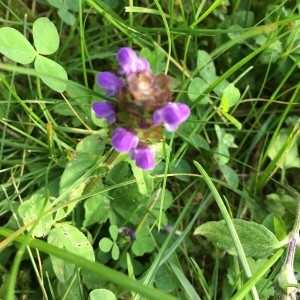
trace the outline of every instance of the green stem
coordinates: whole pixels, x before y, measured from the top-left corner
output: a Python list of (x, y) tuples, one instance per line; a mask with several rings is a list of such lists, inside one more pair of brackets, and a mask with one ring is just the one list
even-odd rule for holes
[(300, 219), (300, 198), (298, 194), (297, 199), (297, 204), (296, 217), (294, 225), (292, 230), (289, 235), (290, 240), (287, 251), (285, 261), (279, 274), (278, 275), (278, 283), (280, 288), (284, 294), (281, 296), (286, 296), (291, 298), (297, 294), (300, 290), (297, 284), (297, 280), (294, 273), (294, 259), (298, 241), (299, 241)]

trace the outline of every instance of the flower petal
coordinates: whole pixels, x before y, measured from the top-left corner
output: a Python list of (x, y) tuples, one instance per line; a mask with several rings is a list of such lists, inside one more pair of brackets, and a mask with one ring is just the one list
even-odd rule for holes
[(98, 74), (97, 79), (97, 81), (101, 87), (102, 88), (107, 91), (106, 96), (108, 97), (116, 95), (121, 88), (123, 87), (123, 83), (122, 79), (114, 75), (113, 73), (105, 71)]
[(150, 70), (150, 66), (148, 61), (144, 58), (137, 56), (137, 55), (134, 50), (128, 47), (123, 47), (118, 51), (117, 58), (121, 67), (119, 71), (120, 74), (125, 74), (126, 76), (134, 72), (139, 72), (147, 70)]
[(153, 123), (156, 125), (163, 123), (167, 131), (168, 131), (172, 132), (176, 130), (178, 126), (182, 123), (189, 117), (190, 113), (190, 109), (186, 104), (180, 103), (175, 103), (169, 102), (168, 104), (156, 110), (153, 115)]
[(108, 124), (111, 124), (115, 122), (116, 120), (115, 108), (114, 108), (113, 104), (107, 101), (102, 101), (104, 102), (95, 102), (92, 104), (92, 108), (97, 118), (106, 118)]
[(112, 136), (111, 143), (114, 148), (119, 152), (128, 152), (132, 149), (137, 147), (139, 140), (138, 136), (135, 134), (123, 128), (117, 128), (113, 131)]
[(136, 165), (140, 168), (144, 169), (145, 170), (150, 170), (154, 168), (155, 166), (155, 152), (151, 147), (141, 146), (131, 150), (130, 156), (132, 160), (135, 160)]

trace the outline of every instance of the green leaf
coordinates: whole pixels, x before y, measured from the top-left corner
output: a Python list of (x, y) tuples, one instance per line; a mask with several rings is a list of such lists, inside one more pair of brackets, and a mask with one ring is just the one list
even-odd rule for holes
[(226, 181), (231, 187), (236, 188), (238, 187), (239, 182), (239, 178), (237, 173), (230, 167), (226, 165), (219, 165), (220, 169), (222, 172), (226, 180)]
[(67, 83), (67, 87), (66, 91), (70, 96), (71, 97), (78, 101), (78, 104), (87, 103), (88, 103), (89, 106), (89, 108), (92, 101), (92, 93), (91, 89), (88, 88), (83, 85), (82, 85), (77, 82), (70, 80), (69, 79)]
[[(124, 187), (116, 189), (110, 194), (114, 201), (111, 201), (111, 205), (110, 218), (111, 223), (122, 223), (126, 220), (130, 220), (131, 224), (138, 224), (141, 219), (141, 215), (137, 213), (139, 204), (144, 214), (145, 210), (142, 205), (140, 205), (141, 201), (141, 195), (134, 186), (124, 186)], [(135, 201), (132, 200), (135, 199)]]
[[(129, 163), (122, 161), (121, 162), (116, 164), (108, 173), (107, 175), (107, 179), (108, 183), (110, 181), (115, 183), (119, 183), (124, 182), (124, 180), (130, 177), (131, 175), (130, 169), (128, 164)], [(135, 187), (131, 187), (131, 190), (137, 191), (137, 188)], [(127, 198), (127, 194), (126, 195), (125, 193), (124, 198)], [(116, 189), (114, 192), (118, 193), (118, 191)]]
[(195, 101), (201, 96), (202, 96), (202, 98), (199, 103), (200, 104), (207, 104), (209, 100), (209, 97), (207, 96), (203, 96), (204, 91), (209, 87), (209, 84), (205, 82), (202, 78), (196, 77), (191, 81), (191, 82), (188, 89), (188, 96), (190, 100), (190, 101), (194, 102)]
[(197, 55), (197, 68), (199, 71), (200, 76), (202, 77), (207, 84), (210, 84), (214, 82), (216, 78), (216, 72), (214, 64), (212, 60), (212, 58), (206, 51), (202, 50), (198, 50)]
[(59, 8), (58, 13), (59, 17), (67, 24), (71, 26), (75, 24), (76, 20), (75, 16), (66, 9), (64, 8), (60, 9)]
[(117, 244), (115, 242), (113, 245), (111, 255), (112, 253), (112, 257), (114, 260), (118, 260), (118, 259), (120, 255), (120, 250)]
[(294, 214), (294, 213), (297, 208), (297, 204), (295, 198), (287, 194), (281, 190), (280, 190), (276, 193), (267, 194), (265, 204), (268, 211), (275, 213), (282, 216), (286, 214), (288, 212), (292, 214)]
[[(84, 258), (91, 261), (95, 261), (95, 258), (92, 246), (91, 245), (85, 235), (76, 228), (68, 224), (57, 224), (55, 228), (51, 230), (48, 236), (48, 243), (71, 252)], [(71, 277), (74, 271), (75, 267), (74, 265), (66, 262), (54, 256), (50, 256), (54, 271), (58, 279), (62, 282), (67, 282)]]
[(152, 240), (154, 239), (149, 236), (148, 228), (144, 227), (142, 227), (136, 234), (136, 239), (133, 244), (132, 246), (132, 250), (135, 255), (138, 256), (142, 256), (146, 253), (150, 253), (154, 250), (155, 246), (155, 242)]
[(33, 24), (33, 38), (36, 49), (39, 54), (48, 55), (52, 54), (57, 51), (57, 50), (59, 46), (59, 36), (57, 30), (55, 26), (49, 19), (45, 17), (41, 17), (36, 20)]
[(10, 59), (18, 63), (23, 64), (28, 64), (34, 61), (35, 58), (38, 54), (30, 43), (20, 32), (13, 28), (9, 27), (0, 28), (0, 53), (1, 53)]
[(228, 147), (233, 148), (238, 148), (238, 147), (234, 142), (234, 136), (232, 134), (226, 133), (225, 133), (222, 139), (222, 143)]
[(235, 84), (230, 83), (223, 91), (221, 99), (221, 102), (220, 107), (223, 111), (228, 112), (230, 107), (231, 107), (237, 104), (240, 99), (240, 91), (233, 85)]
[(116, 296), (110, 291), (106, 289), (96, 289), (92, 291), (91, 291), (89, 295), (90, 300), (100, 300), (98, 299), (105, 300), (117, 300)]
[[(47, 201), (45, 207), (45, 202), (46, 200), (44, 195), (40, 194), (33, 194), (29, 199), (24, 201), (18, 208), (18, 212), (23, 221), (24, 225), (32, 221), (37, 219), (43, 212), (47, 210), (47, 207), (50, 207), (50, 203)], [(38, 224), (34, 228), (32, 235), (36, 237), (42, 237), (46, 236), (49, 232), (52, 226), (53, 222), (53, 218), (52, 213), (48, 215), (44, 216), (38, 221)], [(30, 230), (32, 226), (28, 226), (28, 230)]]
[(264, 64), (268, 64), (277, 62), (281, 57), (283, 55), (283, 51), (282, 44), (280, 40), (277, 40), (275, 41), (269, 45), (261, 55), (260, 57), (260, 61)]
[(57, 291), (57, 299), (72, 300), (82, 300), (82, 287), (83, 289), (81, 282), (77, 284), (74, 284), (73, 278), (76, 276), (74, 274), (68, 281), (64, 282), (58, 281), (56, 289)]
[(162, 264), (164, 265), (161, 265), (155, 274), (155, 283), (158, 288), (167, 292), (170, 293), (174, 291), (178, 285), (178, 281), (176, 277), (172, 271), (168, 268), (167, 264)]
[(134, 177), (135, 177), (139, 192), (144, 195), (149, 195), (152, 193), (154, 184), (153, 179), (153, 178), (149, 173), (149, 172), (137, 167), (134, 161), (130, 160), (130, 162)]
[(63, 0), (46, 0), (49, 4), (56, 8), (60, 8), (63, 7)]
[(110, 205), (110, 200), (106, 195), (102, 194), (98, 195), (96, 195), (89, 198), (85, 201), (84, 206), (85, 212), (85, 216), (83, 224), (84, 226), (88, 226), (93, 224), (96, 223), (102, 224), (103, 223), (107, 220), (111, 208)]
[(106, 253), (110, 251), (111, 250), (114, 243), (113, 241), (106, 237), (105, 237), (100, 240), (99, 245), (100, 250)]
[[(76, 153), (74, 159), (67, 164), (65, 169), (61, 177), (59, 185), (59, 194), (63, 196), (66, 192), (68, 196), (64, 198), (64, 201), (61, 201), (60, 204), (66, 203), (66, 207), (61, 208), (57, 211), (55, 219), (56, 221), (60, 220), (69, 214), (76, 205), (76, 201), (73, 200), (81, 196), (83, 191), (86, 186), (87, 179), (90, 178), (85, 176), (87, 171), (96, 163), (98, 159), (96, 156), (85, 153)], [(70, 201), (70, 204), (67, 203)]]
[(156, 47), (152, 50), (146, 47), (144, 47), (139, 53), (140, 56), (146, 58), (149, 63), (151, 67), (151, 70), (155, 73), (153, 74), (158, 74), (164, 71), (165, 65), (165, 55), (161, 49), (157, 47)]
[[(65, 283), (71, 278), (73, 274), (75, 269), (75, 265), (67, 262), (64, 260), (60, 259), (55, 256), (50, 256), (51, 261), (53, 270), (57, 278), (60, 282)], [(49, 240), (49, 236), (48, 239), (48, 243), (50, 244)], [(59, 248), (59, 245), (55, 245), (58, 246)]]
[(81, 3), (73, 0), (63, 0), (63, 2), (67, 10), (68, 9), (74, 11), (79, 11), (80, 4)]
[(216, 151), (214, 155), (215, 159), (218, 160), (219, 165), (224, 165), (228, 163), (230, 159), (229, 148), (230, 147), (237, 148), (237, 146), (234, 142), (234, 136), (231, 134), (226, 133), (226, 131), (218, 125), (215, 125), (215, 129), (218, 140), (218, 145)]
[(235, 127), (240, 130), (242, 128), (242, 124), (236, 119), (226, 112), (225, 111), (221, 111), (221, 112)]
[[(261, 258), (266, 257), (272, 254), (274, 250), (281, 246), (275, 235), (264, 226), (251, 221), (247, 221), (238, 219), (233, 219), (233, 222), (244, 250), (247, 257), (252, 257)], [(218, 247), (225, 250), (232, 255), (237, 255), (232, 238), (229, 231), (227, 226), (224, 220), (220, 221), (216, 221), (208, 222), (200, 226), (195, 230), (194, 234), (199, 234), (204, 236)]]
[[(176, 161), (171, 167), (171, 172), (174, 173), (187, 173), (187, 174), (191, 172), (191, 167), (189, 163), (186, 160), (182, 159), (180, 161)], [(187, 175), (177, 175), (176, 178), (185, 182), (189, 182), (190, 181), (190, 177)]]
[(283, 240), (287, 235), (287, 229), (285, 224), (283, 220), (280, 215), (272, 213), (271, 213), (264, 219), (263, 224), (265, 226), (271, 231), (273, 232), (279, 241)]
[[(79, 230), (75, 227), (71, 225), (65, 223), (57, 224), (55, 228), (51, 230), (51, 244), (57, 245), (59, 244), (65, 249), (68, 251), (85, 258), (86, 259), (91, 261), (95, 261), (94, 251), (89, 241), (85, 235)], [(48, 241), (50, 244), (49, 238)]]
[(66, 206), (57, 209), (56, 211), (55, 220), (56, 222), (62, 220), (72, 212), (77, 203), (74, 199), (79, 198), (82, 194), (83, 191), (85, 187), (86, 186), (84, 182), (82, 182), (78, 184), (70, 191), (66, 200), (60, 202), (60, 205), (64, 204)]
[(93, 154), (100, 157), (103, 153), (105, 148), (105, 145), (101, 139), (101, 135), (97, 134), (93, 134), (84, 138), (77, 144), (76, 149), (77, 152), (83, 152), (91, 154)]
[(66, 72), (63, 67), (54, 61), (45, 57), (38, 55), (36, 58), (34, 65), (37, 72), (42, 81), (49, 87), (55, 91), (59, 92), (63, 92), (66, 89), (68, 77)]
[(97, 157), (94, 156), (87, 153), (76, 153), (74, 159), (69, 162), (68, 163), (61, 177), (60, 184), (60, 189), (59, 193), (61, 194), (68, 190), (72, 190), (79, 182), (78, 181), (82, 180), (82, 183), (86, 179), (84, 175), (86, 174), (87, 170), (89, 170), (97, 161)]
[(110, 235), (113, 241), (116, 241), (118, 237), (119, 233), (118, 228), (116, 225), (110, 225), (109, 230)]
[(71, 0), (46, 0), (49, 4), (59, 9), (70, 9), (68, 10), (78, 11), (79, 9), (79, 3), (77, 1)]
[[(218, 85), (213, 88), (214, 94), (215, 92), (220, 98), (222, 94), (224, 89), (229, 85), (229, 82), (225, 79), (226, 80), (222, 80)], [(219, 79), (219, 76), (216, 76), (215, 80)]]
[(230, 159), (230, 156), (229, 151), (227, 146), (223, 144), (218, 144), (216, 151), (216, 153), (214, 153), (214, 158), (218, 161), (219, 165), (224, 165), (228, 163)]
[(286, 152), (286, 148), (287, 150), (288, 146), (284, 149), (282, 149), (283, 146), (288, 139), (289, 137), (289, 133), (287, 130), (283, 129), (282, 128), (269, 149), (267, 154), (271, 160), (274, 160), (277, 155), (281, 152), (282, 153), (280, 158), (277, 163), (279, 167), (285, 170), (291, 168), (300, 168), (300, 159), (298, 151), (297, 143), (294, 143), (287, 153)]

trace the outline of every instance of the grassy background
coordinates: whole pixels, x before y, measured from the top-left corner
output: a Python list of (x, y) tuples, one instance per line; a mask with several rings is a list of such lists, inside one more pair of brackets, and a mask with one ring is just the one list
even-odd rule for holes
[[(76, 4), (67, 11), (75, 18), (73, 26), (65, 23), (51, 1), (0, 1), (1, 26), (11, 26), (23, 33), (32, 42), (32, 24), (37, 18), (47, 16), (55, 25), (60, 35), (60, 48), (50, 57), (64, 67), (71, 83), (63, 94), (55, 92), (42, 83), (32, 72), (31, 66), (20, 66), (2, 56), (0, 66), (0, 128), (1, 234), (4, 238), (1, 243), (1, 299), (87, 299), (90, 291), (97, 288), (104, 288), (113, 292), (118, 299), (142, 299), (140, 295), (152, 299), (223, 299), (275, 299), (273, 286), (284, 259), (283, 248), (264, 258), (245, 258), (242, 252), (232, 256), (202, 236), (193, 234), (197, 226), (207, 222), (233, 218), (262, 223), (281, 241), (293, 227), (296, 214), (296, 200), (299, 189), (299, 126), (300, 30), (299, 3), (295, 1), (142, 1), (71, 1)], [(78, 174), (73, 183), (86, 187), (90, 181), (93, 187), (68, 199), (75, 205), (71, 208), (58, 190), (68, 162), (76, 158), (77, 146), (82, 139), (100, 132), (102, 152), (98, 159), (103, 161), (110, 152), (109, 138), (104, 129), (99, 129), (91, 118), (90, 103), (104, 95), (95, 84), (95, 75), (104, 70), (117, 71), (115, 56), (121, 46), (129, 46), (145, 55), (150, 61), (154, 70), (168, 72), (176, 101), (187, 103), (193, 111), (189, 119), (173, 136), (165, 136), (166, 143), (172, 145), (172, 150), (150, 175), (133, 175), (127, 162), (107, 161), (99, 169), (97, 164), (72, 170)], [(70, 224), (85, 234), (93, 248), (99, 265), (88, 263), (52, 247), (46, 237), (32, 240), (19, 214), (19, 206), (36, 194), (41, 195), (52, 205), (49, 211), (45, 204), (38, 218), (53, 214), (65, 207), (71, 209), (61, 221)], [(109, 237), (110, 224), (133, 227), (137, 233), (146, 230), (150, 245), (145, 244), (145, 252), (137, 254), (132, 248), (131, 242), (119, 236), (120, 257), (115, 261), (110, 253), (103, 255), (98, 244), (103, 237)], [(93, 196), (100, 197), (103, 193), (114, 199), (107, 216), (90, 225), (86, 225), (87, 216), (85, 202)], [(218, 76), (204, 86), (191, 88), (191, 83), (199, 74), (198, 50), (209, 53)], [(224, 114), (220, 106), (221, 97), (216, 88), (233, 82), (242, 95), (227, 113), (242, 125), (240, 130)], [(70, 278), (62, 283), (53, 272), (49, 255), (54, 255), (77, 266)], [(141, 196), (136, 188), (138, 176), (149, 182), (147, 195)], [(170, 234), (157, 230), (169, 224), (174, 226)], [(296, 252), (295, 271), (299, 270), (299, 259)], [(252, 247), (261, 248), (253, 236)], [(249, 272), (254, 276), (254, 282), (248, 282)], [(222, 140), (218, 135), (218, 128), (222, 129)], [(224, 204), (224, 211), (220, 210), (220, 203)], [(68, 186), (67, 195), (73, 188)], [(238, 294), (245, 290), (245, 295)]]

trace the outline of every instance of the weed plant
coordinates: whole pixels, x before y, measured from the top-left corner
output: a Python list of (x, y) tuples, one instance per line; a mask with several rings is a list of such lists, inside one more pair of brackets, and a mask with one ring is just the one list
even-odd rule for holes
[[(295, 0), (260, 1), (218, 0), (123, 1), (81, 0), (0, 1), (0, 142), (0, 270), (1, 274), (0, 299), (10, 300), (17, 299), (154, 299), (216, 299), (297, 299), (300, 257), (298, 249), (300, 219), (300, 169), (299, 146), (300, 124), (300, 3)], [(173, 96), (164, 99), (190, 108), (190, 116), (171, 133), (157, 123), (161, 135), (143, 137), (151, 147), (150, 160), (155, 157), (145, 168), (140, 168), (137, 158), (114, 150), (111, 144), (111, 135), (115, 125), (96, 115), (92, 105), (98, 101), (109, 101), (115, 105), (120, 101), (98, 84), (96, 78), (100, 72), (109, 71), (118, 75), (117, 52), (123, 47), (132, 48), (138, 56), (147, 60), (163, 91), (171, 91)]]

